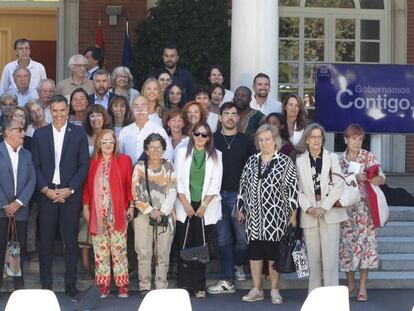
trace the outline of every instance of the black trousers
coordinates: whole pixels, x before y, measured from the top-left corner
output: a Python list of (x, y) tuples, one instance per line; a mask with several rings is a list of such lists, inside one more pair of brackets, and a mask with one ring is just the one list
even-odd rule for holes
[(65, 274), (64, 276), (65, 284), (75, 286), (77, 277), (77, 266), (79, 253), (78, 244), (79, 220), (81, 207), (81, 203), (54, 203), (44, 197), (39, 202), (39, 221), (40, 243), (40, 248), (39, 252), (40, 258), (40, 279), (42, 286), (51, 287), (53, 280), (52, 270), (53, 262), (55, 235), (57, 227), (59, 224), (64, 246)]
[[(206, 264), (195, 262), (184, 261), (179, 256), (178, 271), (178, 285), (180, 288), (184, 288), (190, 291), (206, 290)], [(194, 216), (191, 218), (187, 217), (185, 223), (177, 221), (176, 232), (180, 249), (183, 249), (187, 223), (190, 222), (185, 248), (203, 245), (202, 225), (201, 218)], [(199, 203), (191, 202), (192, 205), (195, 211), (199, 208)]]
[[(22, 276), (13, 278), (14, 286), (15, 289), (19, 289), (24, 287), (23, 266), (23, 262), (24, 254), (26, 247), (25, 245), (26, 241), (26, 221), (16, 221), (16, 225), (17, 239), (20, 245), (21, 258), (20, 263), (21, 264)], [(8, 227), (9, 219), (6, 217), (0, 219), (0, 288), (2, 283), (2, 278), (4, 267), (5, 254), (7, 247), (7, 243), (9, 239), (8, 234)]]

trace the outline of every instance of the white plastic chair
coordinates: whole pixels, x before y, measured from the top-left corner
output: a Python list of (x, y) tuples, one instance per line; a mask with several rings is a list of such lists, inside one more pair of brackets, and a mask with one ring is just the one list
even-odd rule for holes
[(313, 290), (308, 296), (302, 306), (301, 311), (333, 311), (331, 310), (340, 311), (350, 311), (349, 302), (349, 297), (348, 288), (345, 286), (328, 286), (326, 287), (320, 287)]
[(34, 289), (24, 289), (20, 290), (17, 290), (12, 293), (8, 301), (6, 306), (5, 311), (20, 311), (24, 310), (37, 311), (42, 311), (46, 310), (51, 311), (59, 311), (61, 310), (56, 296), (54, 292), (50, 290)]
[(138, 311), (153, 311), (158, 310), (181, 311), (192, 311), (191, 301), (189, 295), (187, 291), (183, 289), (156, 289), (158, 290), (153, 290), (147, 293), (140, 306)]

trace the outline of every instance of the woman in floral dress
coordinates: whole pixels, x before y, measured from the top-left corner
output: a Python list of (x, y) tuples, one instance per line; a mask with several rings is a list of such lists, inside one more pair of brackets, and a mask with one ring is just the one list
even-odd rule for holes
[(133, 203), (131, 190), (132, 172), (132, 162), (128, 155), (118, 154), (118, 143), (115, 132), (108, 129), (104, 129), (96, 135), (93, 155), (90, 161), (89, 173), (84, 185), (83, 198), (83, 215), (88, 224), (89, 232), (92, 236), (95, 259), (95, 276), (96, 282), (100, 288), (101, 298), (107, 297), (110, 291), (111, 277), (111, 267), (113, 271), (115, 284), (118, 288), (118, 297), (123, 298), (128, 297), (128, 269), (126, 236), (127, 220), (133, 218)]
[[(365, 185), (366, 177), (365, 171), (370, 167), (378, 163), (374, 155), (368, 151), (361, 148), (365, 136), (365, 132), (359, 124), (350, 124), (344, 133), (344, 137), (347, 148), (340, 157), (339, 161), (343, 174), (351, 173), (350, 166), (358, 168), (358, 164), (360, 165), (359, 169), (356, 173), (361, 197), (361, 201), (357, 204), (346, 208), (349, 219), (341, 223), (340, 244), (339, 254), (340, 262), (340, 270), (346, 272), (350, 296), (356, 294), (357, 288), (355, 282), (355, 271), (359, 270), (360, 275), (359, 288), (357, 296), (358, 301), (368, 301), (367, 286), (368, 270), (377, 268), (379, 263), (377, 251), (376, 232), (369, 210), (368, 197)], [(381, 185), (385, 183), (385, 176), (381, 170), (380, 174), (369, 181), (371, 183), (377, 185)]]

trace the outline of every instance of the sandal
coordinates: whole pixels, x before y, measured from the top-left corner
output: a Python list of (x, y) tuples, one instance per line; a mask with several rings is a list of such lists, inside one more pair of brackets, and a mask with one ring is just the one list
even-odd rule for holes
[(349, 298), (353, 298), (357, 296), (357, 288), (352, 288), (354, 289), (348, 289), (349, 293)]
[(357, 301), (360, 302), (366, 302), (368, 301), (368, 297), (367, 293), (364, 294), (358, 293), (357, 297)]
[(195, 292), (195, 297), (198, 298), (206, 298), (206, 291), (204, 290), (200, 290)]

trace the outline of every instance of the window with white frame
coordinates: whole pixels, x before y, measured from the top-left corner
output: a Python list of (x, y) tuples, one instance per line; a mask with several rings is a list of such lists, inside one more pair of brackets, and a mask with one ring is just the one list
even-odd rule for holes
[(283, 99), (288, 93), (297, 93), (303, 98), (308, 109), (311, 119), (314, 115), (315, 100), (314, 95), (316, 64), (321, 62), (344, 63), (381, 63), (387, 61), (387, 37), (386, 30), (387, 16), (386, 11), (387, 1), (377, 0), (279, 0), (279, 98)]

